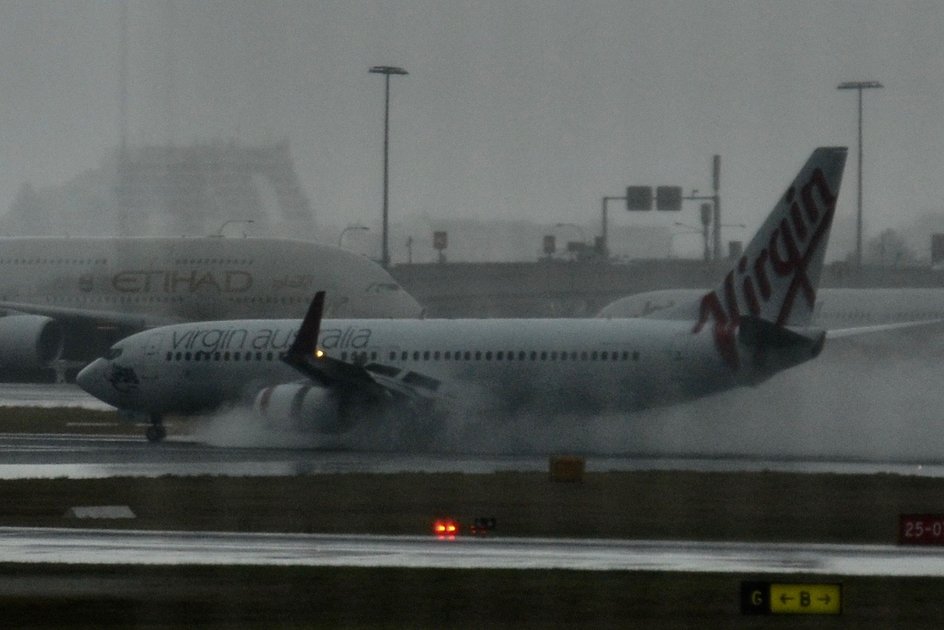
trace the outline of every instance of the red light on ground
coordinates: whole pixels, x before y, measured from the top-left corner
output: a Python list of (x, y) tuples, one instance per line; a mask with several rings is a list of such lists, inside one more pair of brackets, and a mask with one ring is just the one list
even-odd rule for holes
[(440, 538), (454, 538), (460, 529), (454, 520), (438, 520), (434, 522), (433, 530), (435, 535)]

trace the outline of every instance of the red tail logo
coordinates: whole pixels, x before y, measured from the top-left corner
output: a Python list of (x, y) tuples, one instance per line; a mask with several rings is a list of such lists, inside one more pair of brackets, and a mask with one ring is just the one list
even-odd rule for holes
[(778, 297), (773, 294), (771, 278), (792, 278), (779, 306), (776, 323), (781, 326), (788, 320), (799, 292), (811, 310), (815, 301), (815, 289), (808, 275), (808, 268), (830, 225), (835, 210), (836, 198), (821, 169), (815, 168), (807, 183), (801, 187), (798, 200), (795, 187), (789, 187), (784, 199), (788, 207), (787, 214), (770, 234), (767, 244), (751, 261), (745, 256), (740, 259), (735, 269), (728, 273), (723, 284), (723, 300), (715, 290), (701, 298), (698, 320), (692, 332), (700, 332), (709, 319), (713, 320), (715, 328), (715, 340), (720, 353), (732, 367), (737, 367), (737, 356), (733, 346), (733, 329), (738, 325), (741, 315), (740, 304), (744, 304), (751, 315), (759, 315), (763, 307)]

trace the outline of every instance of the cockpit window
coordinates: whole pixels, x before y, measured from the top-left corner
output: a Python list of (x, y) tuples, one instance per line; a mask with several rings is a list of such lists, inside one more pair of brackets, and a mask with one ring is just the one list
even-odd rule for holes
[(113, 347), (108, 350), (105, 356), (106, 359), (111, 360), (115, 359), (122, 355), (123, 349), (119, 347)]

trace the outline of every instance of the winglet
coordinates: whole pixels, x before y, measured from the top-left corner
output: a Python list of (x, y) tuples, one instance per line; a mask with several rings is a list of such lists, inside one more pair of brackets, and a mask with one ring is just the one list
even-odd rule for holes
[(287, 354), (287, 358), (300, 359), (315, 355), (324, 307), (325, 291), (319, 291), (315, 295), (309, 307), (305, 317)]

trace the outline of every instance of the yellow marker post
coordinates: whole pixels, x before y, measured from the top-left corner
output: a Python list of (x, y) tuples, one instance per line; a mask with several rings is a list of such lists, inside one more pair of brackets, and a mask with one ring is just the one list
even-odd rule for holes
[(771, 583), (770, 588), (770, 595), (769, 604), (771, 614), (804, 614), (837, 615), (842, 613), (841, 592), (841, 584), (797, 584)]

